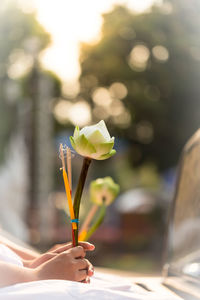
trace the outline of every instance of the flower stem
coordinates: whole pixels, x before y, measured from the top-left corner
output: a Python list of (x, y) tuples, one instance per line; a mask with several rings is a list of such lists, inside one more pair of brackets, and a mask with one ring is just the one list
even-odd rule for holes
[[(74, 205), (73, 203), (75, 218), (78, 219), (79, 217), (79, 213), (81, 198), (85, 182), (88, 171), (89, 165), (90, 167), (91, 159), (86, 157), (85, 157), (83, 161), (83, 163), (81, 173), (79, 179), (79, 180), (76, 191), (74, 199)], [(78, 244), (78, 222), (77, 224), (77, 229), (74, 230), (75, 242), (76, 247)]]

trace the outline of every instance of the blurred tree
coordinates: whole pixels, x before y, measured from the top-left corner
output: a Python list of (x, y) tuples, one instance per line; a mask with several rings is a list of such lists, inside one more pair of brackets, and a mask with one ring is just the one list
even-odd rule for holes
[(27, 219), (32, 234), (31, 239), (32, 242), (38, 242), (38, 226), (43, 235), (45, 225), (49, 227), (48, 220), (43, 218), (44, 212), (46, 209), (49, 195), (53, 188), (53, 174), (54, 168), (53, 159), (54, 147), (53, 143), (54, 131), (54, 123), (51, 106), (53, 98), (60, 96), (61, 90), (61, 85), (60, 81), (53, 73), (43, 70), (39, 63), (39, 54), (50, 43), (50, 36), (37, 21), (34, 12), (24, 12), (24, 6), (20, 6), (20, 1), (12, 0), (3, 0), (1, 4), (0, 13), (0, 42), (1, 46), (0, 55), (0, 163), (3, 161), (6, 147), (11, 135), (20, 134), (26, 142), (28, 158), (29, 185), (26, 200), (29, 200), (26, 206), (28, 210)]
[(0, 162), (2, 162), (4, 151), (11, 134), (16, 130), (17, 121), (20, 103), (24, 97), (20, 79), (28, 74), (33, 67), (35, 58), (38, 56), (39, 52), (47, 46), (50, 41), (50, 37), (36, 20), (34, 13), (24, 13), (16, 1), (6, 0), (1, 0), (0, 17), (0, 43), (1, 47), (0, 52)]
[(130, 141), (131, 148), (130, 159), (135, 166), (148, 162), (155, 162), (161, 171), (175, 164), (181, 149), (188, 137), (199, 127), (200, 119), (200, 106), (199, 102), (200, 88), (200, 20), (199, 16), (200, 10), (200, 3), (196, 0), (188, 1), (172, 0), (164, 2), (158, 6), (153, 6), (150, 11), (142, 14), (135, 14), (126, 7), (117, 6), (110, 12), (103, 15), (103, 23), (101, 36), (98, 42), (94, 44), (82, 44), (80, 60), (81, 66), (80, 84), (81, 88), (80, 94), (90, 103), (93, 113), (93, 121), (95, 122), (101, 119), (105, 119), (116, 135), (122, 135)]

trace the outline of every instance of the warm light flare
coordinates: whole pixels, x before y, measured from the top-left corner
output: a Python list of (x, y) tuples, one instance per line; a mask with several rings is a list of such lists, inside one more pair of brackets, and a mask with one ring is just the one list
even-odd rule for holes
[[(79, 58), (79, 45), (80, 41), (93, 42), (100, 38), (100, 31), (102, 23), (102, 19), (101, 15), (107, 11), (112, 9), (113, 5), (118, 4), (123, 4), (128, 6), (136, 12), (140, 12), (150, 7), (154, 1), (159, 2), (159, 0), (100, 0), (102, 1), (86, 0), (83, 1), (79, 0), (70, 1), (62, 0), (53, 0), (49, 1), (41, 0), (32, 0), (33, 5), (36, 7), (37, 15), (38, 20), (52, 36), (52, 45), (41, 54), (41, 61), (45, 67), (55, 72), (65, 81), (73, 79), (77, 79), (80, 73)], [(21, 6), (26, 10), (30, 10), (30, 5), (26, 5), (27, 0), (18, 0), (22, 2)]]

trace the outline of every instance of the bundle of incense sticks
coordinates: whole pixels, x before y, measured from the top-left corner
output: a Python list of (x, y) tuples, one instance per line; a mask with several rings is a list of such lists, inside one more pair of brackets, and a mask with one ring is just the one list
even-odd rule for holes
[(63, 177), (65, 188), (67, 198), (69, 207), (71, 221), (72, 231), (72, 243), (74, 247), (75, 245), (75, 240), (74, 233), (74, 229), (77, 229), (77, 223), (75, 222), (75, 218), (72, 200), (72, 178), (71, 159), (71, 151), (69, 147), (67, 147), (66, 155), (67, 167), (67, 171), (66, 173), (65, 160), (63, 150), (63, 146), (64, 145), (60, 144), (60, 156), (62, 163)]

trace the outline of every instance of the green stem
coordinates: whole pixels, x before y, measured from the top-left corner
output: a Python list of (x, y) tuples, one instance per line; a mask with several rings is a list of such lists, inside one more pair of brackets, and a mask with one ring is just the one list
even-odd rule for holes
[[(81, 198), (85, 182), (88, 171), (89, 165), (90, 167), (91, 159), (86, 157), (85, 157), (83, 161), (83, 163), (81, 173), (79, 179), (79, 180), (76, 191), (74, 199), (74, 205), (73, 203), (75, 218), (78, 219), (79, 217), (79, 213)], [(77, 229), (74, 230), (75, 241), (76, 247), (78, 244), (78, 222), (77, 225)]]
[(106, 212), (106, 206), (103, 204), (101, 207), (98, 219), (97, 220), (92, 226), (88, 232), (85, 238), (86, 242), (89, 239), (99, 226), (100, 226), (104, 219)]

